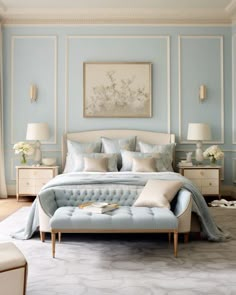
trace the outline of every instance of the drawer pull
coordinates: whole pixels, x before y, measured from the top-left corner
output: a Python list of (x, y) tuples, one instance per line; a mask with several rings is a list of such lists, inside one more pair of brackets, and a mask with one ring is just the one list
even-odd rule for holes
[(26, 185), (30, 185), (29, 181), (28, 183), (27, 181)]
[(209, 186), (212, 186), (212, 183), (210, 181)]

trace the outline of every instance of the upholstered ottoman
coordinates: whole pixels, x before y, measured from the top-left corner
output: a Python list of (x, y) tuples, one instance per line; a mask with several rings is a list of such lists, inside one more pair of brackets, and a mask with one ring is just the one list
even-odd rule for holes
[(5, 295), (19, 295), (26, 294), (27, 270), (27, 262), (24, 256), (18, 248), (12, 243), (8, 242), (9, 243), (0, 243), (0, 294)]
[(52, 237), (52, 254), (55, 258), (55, 235), (58, 233), (129, 233), (139, 233), (152, 232), (156, 233), (161, 232), (170, 233), (168, 234), (174, 233), (174, 253), (177, 257), (178, 231), (178, 219), (171, 210), (164, 208), (157, 208), (122, 206), (115, 210), (102, 214), (97, 214), (91, 213), (77, 207), (71, 207), (61, 207), (56, 210), (50, 222)]

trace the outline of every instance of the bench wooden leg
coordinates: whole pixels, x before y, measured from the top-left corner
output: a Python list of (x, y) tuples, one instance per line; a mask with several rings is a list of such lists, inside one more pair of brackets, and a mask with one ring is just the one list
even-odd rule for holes
[(52, 246), (52, 255), (54, 259), (55, 257), (55, 248), (56, 238), (56, 234), (53, 232), (51, 232), (51, 236)]
[(178, 232), (174, 232), (174, 256), (177, 257), (178, 245)]
[(45, 242), (45, 232), (40, 231), (40, 238), (42, 242)]

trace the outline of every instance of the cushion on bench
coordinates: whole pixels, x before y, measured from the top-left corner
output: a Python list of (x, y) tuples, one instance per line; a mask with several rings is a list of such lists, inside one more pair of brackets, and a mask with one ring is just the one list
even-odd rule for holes
[(52, 229), (69, 229), (78, 230), (83, 229), (96, 230), (103, 229), (110, 230), (114, 229), (129, 230), (135, 229), (138, 230), (153, 230), (178, 229), (178, 219), (171, 210), (164, 208), (154, 208), (140, 207), (122, 206), (115, 210), (102, 214), (93, 214), (77, 207), (71, 207), (62, 207), (58, 208), (51, 219), (50, 224)]

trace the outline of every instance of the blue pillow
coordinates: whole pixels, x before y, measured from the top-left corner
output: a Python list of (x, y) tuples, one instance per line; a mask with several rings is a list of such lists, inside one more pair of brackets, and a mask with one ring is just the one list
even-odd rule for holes
[(115, 153), (118, 154), (118, 164), (119, 168), (120, 168), (122, 164), (121, 155), (120, 156), (121, 150), (135, 151), (136, 143), (136, 136), (132, 136), (132, 137), (123, 138), (119, 139), (114, 139), (105, 137), (101, 137), (102, 145), (102, 151), (108, 154), (110, 153), (115, 154)]
[(155, 162), (156, 168), (158, 172), (173, 171), (172, 162), (170, 159), (169, 154), (163, 153), (147, 153), (137, 152), (133, 152), (122, 150), (121, 149), (122, 162), (122, 166), (121, 171), (132, 171), (133, 159), (134, 158), (148, 158), (150, 157), (155, 159)]

